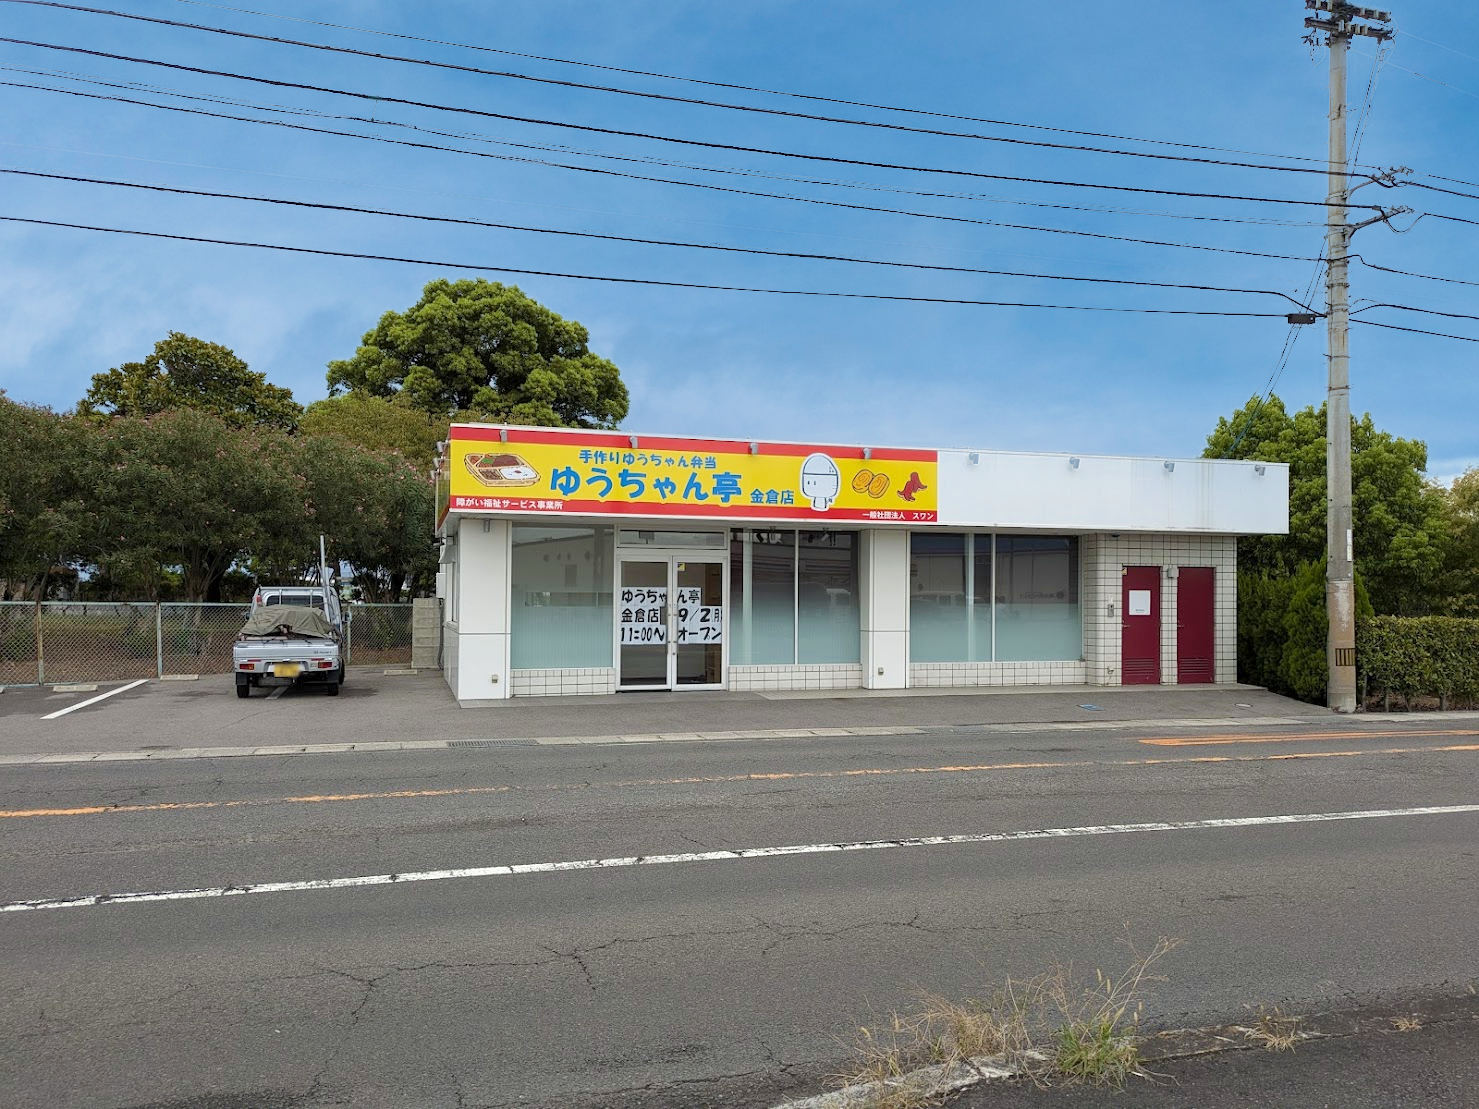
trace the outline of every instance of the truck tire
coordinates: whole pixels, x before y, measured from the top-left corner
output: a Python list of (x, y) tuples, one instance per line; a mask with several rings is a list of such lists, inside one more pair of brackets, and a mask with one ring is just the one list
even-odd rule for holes
[(341, 665), (337, 672), (336, 681), (340, 685), (344, 684), (346, 677), (346, 670), (342, 662)]
[(340, 691), (340, 683), (337, 681), (333, 681), (326, 684), (326, 692), (329, 697), (338, 696)]
[(251, 690), (250, 679), (244, 676), (238, 676), (236, 680), (236, 694), (238, 698), (249, 698)]

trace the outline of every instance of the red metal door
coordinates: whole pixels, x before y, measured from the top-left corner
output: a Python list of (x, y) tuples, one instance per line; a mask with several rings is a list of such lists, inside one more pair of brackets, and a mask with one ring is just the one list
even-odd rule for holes
[(1159, 566), (1125, 567), (1122, 582), (1122, 684), (1160, 684), (1161, 604), (1160, 589), (1161, 573)]
[(1213, 683), (1215, 679), (1214, 593), (1214, 569), (1209, 567), (1182, 567), (1177, 571), (1177, 684)]

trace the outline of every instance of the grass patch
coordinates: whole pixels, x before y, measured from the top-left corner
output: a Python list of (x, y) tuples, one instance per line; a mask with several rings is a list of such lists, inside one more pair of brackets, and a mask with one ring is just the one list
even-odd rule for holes
[(1243, 1029), (1245, 1038), (1269, 1051), (1283, 1052), (1293, 1050), (1299, 1038), (1299, 1026), (1303, 1018), (1284, 1014), (1277, 1007), (1270, 1011), (1261, 1009), (1258, 1017), (1252, 1026)]
[(860, 1109), (919, 1109), (939, 1105), (964, 1079), (993, 1067), (1024, 1073), (1040, 1085), (1060, 1083), (1122, 1088), (1131, 1075), (1142, 1074), (1137, 1037), (1146, 986), (1160, 980), (1151, 969), (1177, 945), (1161, 938), (1147, 955), (1136, 953), (1124, 971), (1112, 974), (1097, 969), (1090, 980), (1078, 976), (1071, 965), (1059, 966), (1033, 979), (1009, 979), (985, 1000), (956, 1001), (936, 995), (922, 995), (914, 1010), (894, 1013), (884, 1025), (859, 1029), (852, 1066), (832, 1078), (837, 1087), (871, 1087), (853, 1102)]
[(1422, 1022), (1417, 1016), (1399, 1016), (1392, 1018), (1393, 1030), (1397, 1032), (1411, 1032), (1419, 1030), (1423, 1027)]

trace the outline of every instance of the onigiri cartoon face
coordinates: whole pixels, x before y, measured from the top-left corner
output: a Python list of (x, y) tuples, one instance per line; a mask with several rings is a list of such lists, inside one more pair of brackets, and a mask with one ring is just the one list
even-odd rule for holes
[(817, 511), (827, 511), (841, 490), (841, 473), (836, 463), (828, 454), (815, 453), (805, 457), (800, 473), (802, 495), (811, 500), (811, 507)]

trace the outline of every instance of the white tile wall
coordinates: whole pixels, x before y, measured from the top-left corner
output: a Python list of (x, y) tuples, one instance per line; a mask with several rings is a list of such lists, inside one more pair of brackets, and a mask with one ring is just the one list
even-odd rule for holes
[(1086, 684), (1087, 680), (1087, 664), (1082, 661), (1058, 662), (993, 662), (915, 663), (910, 665), (910, 686), (916, 688), (1052, 685)]
[(617, 677), (615, 668), (571, 668), (567, 669), (533, 669), (512, 671), (513, 687), (512, 696), (530, 696), (608, 694), (615, 692)]
[[(1169, 567), (1209, 566), (1215, 569), (1214, 611), (1216, 655), (1215, 678), (1218, 683), (1236, 682), (1236, 537), (1228, 536), (1100, 533), (1081, 537), (1082, 584), (1087, 680), (1090, 684), (1117, 685), (1121, 683), (1121, 579), (1124, 566), (1158, 566), (1162, 568), (1161, 597), (1162, 637), (1161, 653), (1163, 685), (1176, 683), (1176, 580), (1168, 576)], [(1109, 604), (1114, 605), (1114, 616), (1109, 615)]]
[(860, 688), (863, 684), (863, 667), (857, 664), (815, 664), (811, 665), (782, 665), (730, 666), (728, 672), (728, 689), (738, 691), (778, 691), (844, 689)]

